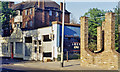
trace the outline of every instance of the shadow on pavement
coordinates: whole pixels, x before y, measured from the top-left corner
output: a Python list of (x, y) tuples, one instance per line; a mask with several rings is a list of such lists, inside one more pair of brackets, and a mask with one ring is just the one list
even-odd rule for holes
[(28, 62), (26, 61), (25, 60), (16, 58), (12, 59), (7, 57), (8, 58), (4, 57), (0, 57), (0, 60), (2, 64), (12, 64), (22, 62)]
[(17, 70), (9, 69), (5, 68), (4, 69), (3, 67), (1, 72), (25, 72), (27, 71)]

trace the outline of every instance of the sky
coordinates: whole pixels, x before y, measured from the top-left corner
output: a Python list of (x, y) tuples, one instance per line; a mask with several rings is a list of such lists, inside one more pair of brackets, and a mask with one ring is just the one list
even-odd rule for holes
[(87, 12), (89, 12), (87, 11), (91, 8), (97, 8), (101, 10), (106, 10), (104, 11), (108, 10), (112, 10), (113, 12), (113, 8), (115, 8), (118, 4), (118, 2), (67, 2), (66, 4), (67, 10), (71, 12), (72, 16), (74, 17), (78, 24), (79, 22), (79, 18), (85, 14)]
[[(115, 8), (118, 4), (119, 0), (65, 0), (66, 4), (66, 8), (70, 13), (71, 11), (71, 15), (77, 22), (78, 24), (79, 22), (79, 18), (82, 16), (87, 12), (89, 12), (87, 11), (91, 8), (99, 8), (97, 9), (106, 10), (104, 11), (108, 10), (112, 10), (113, 12), (113, 8)], [(20, 2), (25, 0), (16, 0), (18, 1), (14, 0), (10, 0), (12, 1), (17, 1), (14, 3), (19, 3)], [(64, 1), (62, 0), (53, 0), (56, 1), (59, 5), (60, 3), (60, 2)], [(9, 0), (5, 0), (8, 1), (9, 1)], [(36, 0), (32, 0), (34, 1)]]

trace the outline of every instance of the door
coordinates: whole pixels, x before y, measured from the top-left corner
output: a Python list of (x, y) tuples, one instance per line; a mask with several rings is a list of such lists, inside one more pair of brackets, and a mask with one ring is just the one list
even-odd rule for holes
[(34, 55), (33, 59), (36, 60), (42, 60), (42, 56), (41, 47), (41, 41), (39, 40), (34, 40), (34, 53), (33, 57)]
[(13, 42), (10, 43), (11, 53), (11, 57), (13, 60), (14, 52)]
[(34, 47), (34, 60), (38, 60), (37, 49), (37, 47)]

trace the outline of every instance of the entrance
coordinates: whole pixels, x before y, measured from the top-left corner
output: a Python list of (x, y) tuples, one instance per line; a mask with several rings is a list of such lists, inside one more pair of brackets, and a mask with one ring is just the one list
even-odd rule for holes
[(36, 60), (42, 60), (41, 47), (41, 41), (39, 40), (34, 40), (34, 55), (33, 59)]
[(13, 59), (14, 53), (13, 42), (10, 43), (11, 55), (12, 60)]

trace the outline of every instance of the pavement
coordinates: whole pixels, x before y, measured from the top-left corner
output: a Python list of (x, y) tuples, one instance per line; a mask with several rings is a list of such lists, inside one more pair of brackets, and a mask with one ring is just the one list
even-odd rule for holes
[(43, 72), (43, 71), (39, 71), (40, 70), (45, 70), (45, 71), (48, 70), (48, 72), (50, 72), (50, 70), (56, 70), (56, 72), (62, 71), (66, 70), (65, 71), (67, 70), (72, 71), (74, 70), (76, 72), (76, 71), (79, 72), (77, 71), (88, 72), (119, 72), (117, 71), (109, 71), (111, 70), (105, 71), (106, 70), (103, 71), (102, 69), (91, 67), (81, 67), (80, 64), (80, 60), (79, 59), (75, 60), (70, 60), (67, 62), (68, 61), (64, 61), (64, 67), (61, 67), (61, 65), (60, 61), (52, 62), (47, 62), (33, 61), (26, 61), (14, 59), (8, 59), (8, 60), (3, 58), (3, 61), (7, 63), (3, 63), (2, 66), (2, 68), (3, 72), (11, 72), (9, 71), (14, 72), (16, 72), (16, 69), (18, 71), (19, 69), (20, 72), (24, 72), (25, 71), (26, 72), (26, 70), (29, 71), (33, 70), (37, 71), (38, 70), (39, 72)]
[(19, 63), (18, 63), (12, 64), (16, 66), (29, 67), (30, 69), (34, 68), (38, 68), (39, 70), (39, 68), (43, 69), (52, 70), (99, 70), (97, 69), (102, 70), (98, 68), (81, 67), (80, 64), (80, 60), (70, 60), (69, 62), (65, 61), (64, 62), (64, 67), (61, 67), (61, 62), (60, 61), (54, 62), (40, 62), (38, 61), (34, 62), (36, 61), (31, 62)]

